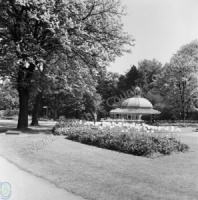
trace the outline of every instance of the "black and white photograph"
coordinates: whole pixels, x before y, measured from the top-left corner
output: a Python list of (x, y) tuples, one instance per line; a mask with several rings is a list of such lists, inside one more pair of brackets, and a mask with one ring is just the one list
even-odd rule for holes
[(185, 200), (198, 200), (198, 0), (0, 0), (0, 200)]

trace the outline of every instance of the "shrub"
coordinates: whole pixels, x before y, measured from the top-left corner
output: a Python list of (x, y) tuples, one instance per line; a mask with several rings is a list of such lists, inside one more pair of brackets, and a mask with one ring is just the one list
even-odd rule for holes
[(11, 117), (15, 115), (18, 115), (19, 111), (16, 109), (10, 110), (12, 109), (6, 109), (3, 114), (5, 118), (6, 117)]
[(66, 134), (68, 129), (72, 127), (82, 127), (84, 125), (84, 121), (75, 119), (67, 119), (63, 116), (59, 117), (58, 123), (53, 127), (52, 132), (56, 135), (64, 135)]
[(65, 131), (66, 139), (72, 140), (86, 144), (95, 146), (108, 149), (139, 156), (144, 156), (149, 157), (156, 153), (159, 153), (165, 155), (169, 155), (173, 152), (186, 152), (189, 148), (187, 145), (182, 143), (178, 140), (172, 137), (168, 138), (169, 137), (162, 137), (146, 134), (142, 134), (134, 130), (134, 132), (124, 131), (122, 127), (118, 128), (106, 127), (103, 128), (101, 127), (96, 128), (83, 126), (85, 127), (73, 127)]

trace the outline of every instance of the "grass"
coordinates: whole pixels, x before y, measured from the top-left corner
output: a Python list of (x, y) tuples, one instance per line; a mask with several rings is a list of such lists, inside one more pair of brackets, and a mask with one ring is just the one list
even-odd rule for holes
[(47, 136), (44, 134), (22, 134), (18, 136), (7, 136), (0, 133), (0, 154), (23, 169), (31, 173), (44, 178), (54, 183), (58, 186), (76, 194), (80, 195), (87, 199), (100, 200), (151, 200), (193, 200), (198, 199), (198, 133), (191, 132), (192, 128), (182, 128), (181, 140), (190, 146), (191, 151), (187, 153), (183, 153), (175, 154), (154, 159), (150, 159), (116, 152), (82, 144), (64, 139), (62, 136), (57, 136), (56, 140), (48, 143), (44, 148), (27, 155), (26, 159), (18, 157), (18, 150), (25, 147), (29, 144), (36, 143)]

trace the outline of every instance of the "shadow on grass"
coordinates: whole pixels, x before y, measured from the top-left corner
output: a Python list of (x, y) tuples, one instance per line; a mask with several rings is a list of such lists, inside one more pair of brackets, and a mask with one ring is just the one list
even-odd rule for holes
[(3, 126), (3, 128), (1, 125), (0, 130), (0, 134), (6, 133), (9, 129), (10, 132), (10, 130), (15, 131), (21, 131), (21, 133), (26, 134), (50, 134), (52, 133), (51, 128), (52, 127), (40, 126), (30, 127), (22, 130), (12, 127), (7, 126)]

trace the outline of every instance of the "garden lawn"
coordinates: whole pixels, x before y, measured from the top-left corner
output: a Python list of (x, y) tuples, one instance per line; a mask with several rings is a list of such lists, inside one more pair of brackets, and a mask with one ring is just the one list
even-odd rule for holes
[(31, 173), (55, 183), (59, 187), (63, 188), (68, 191), (82, 196), (87, 199), (98, 200), (160, 200), (160, 199), (167, 200), (198, 200), (198, 133), (192, 132), (192, 128), (183, 128), (181, 135), (181, 140), (190, 146), (190, 152), (175, 154), (169, 156), (165, 156), (153, 159), (135, 156), (90, 146), (64, 139), (66, 137), (60, 136), (54, 136), (56, 139), (47, 143), (42, 149), (29, 154), (24, 158), (18, 157), (18, 150), (22, 148), (26, 148), (28, 144), (39, 144), (38, 141), (42, 141), (46, 136), (45, 134), (23, 134), (15, 136), (0, 134), (0, 154), (21, 168)]

